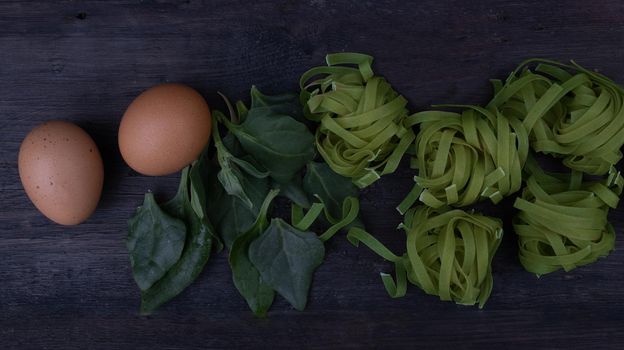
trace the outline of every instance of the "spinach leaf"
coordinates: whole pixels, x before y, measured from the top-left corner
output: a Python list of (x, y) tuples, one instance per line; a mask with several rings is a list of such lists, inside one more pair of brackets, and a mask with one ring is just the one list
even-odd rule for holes
[(204, 267), (209, 258), (212, 246), (212, 237), (216, 235), (212, 226), (205, 216), (201, 219), (193, 208), (190, 197), (189, 168), (187, 167), (183, 172), (177, 194), (173, 199), (161, 206), (165, 212), (186, 222), (187, 232), (184, 248), (180, 259), (168, 270), (166, 274), (149, 288), (141, 292), (141, 314), (148, 314), (180, 293), (195, 280)]
[(130, 260), (135, 281), (141, 290), (146, 290), (162, 277), (179, 259), (183, 249), (186, 233), (184, 222), (168, 215), (159, 208), (152, 193), (146, 193), (143, 205), (138, 209), (136, 214), (128, 221), (129, 229), (127, 247), (130, 254)]
[[(206, 191), (203, 179), (208, 175), (208, 168), (206, 164), (207, 155), (208, 151), (208, 147), (206, 147), (198, 159), (193, 164), (189, 171), (188, 177), (190, 184), (190, 199), (192, 207), (195, 213), (199, 218), (203, 218), (205, 216), (206, 202)], [(179, 198), (177, 201), (180, 201), (184, 198)], [(183, 214), (179, 211), (178, 211), (179, 215)], [(180, 197), (184, 194), (179, 193)]]
[(290, 200), (294, 203), (304, 208), (309, 208), (311, 204), (307, 194), (304, 190), (302, 186), (302, 180), (300, 174), (297, 174), (290, 182), (283, 184), (273, 182), (272, 187), (280, 190), (279, 195), (286, 198)]
[(303, 187), (310, 197), (310, 201), (320, 201), (325, 207), (325, 212), (326, 218), (330, 223), (334, 224), (341, 220), (343, 216), (343, 202), (348, 197), (358, 198), (359, 192), (357, 188), (350, 179), (342, 176), (334, 172), (327, 163), (309, 162), (306, 171), (303, 181)]
[(263, 203), (259, 214), (252, 227), (246, 232), (235, 240), (230, 251), (229, 262), (232, 270), (233, 280), (235, 285), (239, 292), (245, 299), (255, 315), (261, 317), (265, 316), (273, 301), (274, 297), (274, 289), (264, 281), (258, 270), (251, 262), (249, 258), (249, 246), (265, 229), (267, 225), (267, 212), (272, 201), (279, 191), (273, 190), (269, 192)]
[(186, 219), (185, 208), (188, 202), (190, 202), (189, 191), (189, 180), (190, 166), (183, 169), (177, 191), (174, 197), (168, 201), (160, 205), (161, 209), (165, 211), (168, 214), (172, 216), (182, 220)]
[[(223, 187), (228, 194), (236, 197), (249, 208), (253, 209), (253, 203), (249, 196), (243, 183), (243, 177), (245, 176), (241, 170), (241, 168), (252, 176), (259, 178), (267, 177), (270, 173), (258, 169), (255, 165), (245, 159), (239, 158), (232, 154), (221, 139), (218, 126), (216, 119), (225, 117), (219, 111), (215, 111), (215, 118), (213, 122), (212, 132), (216, 150), (217, 160), (221, 168), (218, 172), (217, 177)], [(236, 146), (235, 140), (230, 141), (232, 149)]]
[(255, 159), (249, 155), (245, 153), (240, 144), (240, 143), (233, 134), (229, 133), (224, 137), (223, 136), (222, 142), (226, 149), (232, 154), (231, 161), (241, 168), (246, 173), (251, 176), (258, 178), (264, 178), (269, 176), (270, 174), (267, 170), (262, 168)]
[[(230, 133), (227, 133), (222, 139), (222, 143), (225, 147), (233, 156), (237, 158), (242, 157), (240, 158), (247, 156), (245, 152), (242, 148), (240, 144), (234, 135)], [(218, 111), (214, 112), (217, 113)]]
[[(234, 241), (241, 235), (248, 231), (253, 225), (259, 213), (261, 205), (269, 192), (270, 186), (268, 178), (257, 178), (243, 173), (240, 179), (241, 185), (245, 188), (245, 192), (251, 202), (251, 206), (243, 202), (239, 197), (228, 194), (219, 180), (217, 176), (219, 172), (219, 166), (213, 162), (207, 162), (207, 166), (209, 170), (203, 178), (206, 187), (207, 205), (207, 211), (209, 219), (217, 230), (221, 239), (229, 251)], [(233, 136), (228, 139), (229, 133), (223, 140), (224, 146), (227, 142), (235, 152), (239, 152), (235, 145), (239, 143)]]
[(241, 235), (248, 231), (253, 225), (259, 213), (261, 204), (269, 191), (269, 180), (265, 178), (256, 178), (248, 176), (244, 176), (241, 181), (252, 204), (251, 208), (237, 197), (233, 196), (227, 194), (216, 177), (216, 171), (212, 177), (207, 177), (208, 189), (208, 216), (217, 229), (223, 242), (228, 249), (231, 249), (233, 242)]
[(250, 108), (245, 119), (241, 124), (235, 124), (225, 118), (220, 118), (229, 130), (239, 141), (244, 151), (248, 153), (263, 169), (267, 169), (274, 180), (282, 184), (289, 182), (293, 177), (307, 162), (311, 161), (315, 154), (314, 137), (305, 125), (287, 115), (275, 113), (270, 107)]
[[(206, 218), (210, 223), (210, 219), (205, 216), (208, 211), (208, 196), (205, 180), (210, 177), (211, 172), (216, 171), (208, 157), (209, 146), (208, 148), (207, 146), (198, 159), (194, 162), (190, 168), (188, 177), (190, 193), (190, 202), (193, 210), (199, 219), (203, 219)], [(223, 248), (223, 244), (219, 236), (213, 231), (212, 236), (216, 244), (216, 249), (219, 253)], [(178, 211), (181, 216), (186, 215), (182, 212)]]
[(281, 114), (291, 116), (296, 120), (302, 122), (306, 120), (303, 115), (303, 109), (299, 101), (299, 95), (295, 93), (287, 93), (271, 96), (263, 94), (256, 86), (252, 86), (250, 95), (251, 95), (251, 109), (268, 108), (273, 114)]
[(251, 262), (259, 272), (263, 280), (287, 300), (298, 310), (303, 310), (306, 306), (308, 294), (314, 270), (322, 263), (325, 252), (324, 246), (315, 233), (301, 231), (293, 227), (281, 219), (277, 218), (271, 220), (269, 226), (262, 235), (249, 245), (249, 258)]

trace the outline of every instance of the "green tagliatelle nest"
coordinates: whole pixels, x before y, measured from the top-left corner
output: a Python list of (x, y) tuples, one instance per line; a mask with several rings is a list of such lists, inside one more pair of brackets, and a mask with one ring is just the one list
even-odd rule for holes
[[(572, 169), (598, 175), (607, 173), (612, 165), (616, 164), (622, 157), (620, 149), (624, 143), (624, 90), (605, 76), (585, 69), (576, 64), (566, 65), (557, 62), (544, 60), (529, 60), (518, 67), (503, 83), (497, 80), (493, 80), (495, 96), (486, 108), (493, 111), (499, 111), (504, 115), (522, 120), (526, 129), (530, 131), (532, 148), (536, 151), (562, 157), (565, 165)], [(538, 62), (533, 72), (527, 65)]]
[(467, 108), (461, 113), (438, 111), (428, 111), (417, 113), (409, 117), (406, 124), (411, 125), (420, 125), (420, 131), (416, 139), (416, 157), (412, 161), (412, 167), (419, 169), (415, 178), (416, 186), (399, 206), (398, 210), (402, 213), (418, 199), (427, 205), (436, 208), (446, 205), (465, 206), (472, 204), (484, 198), (489, 198), (493, 203), (497, 203), (504, 197), (519, 190), (522, 183), (522, 170), (528, 154), (528, 133), (520, 120), (512, 116), (506, 117), (491, 112), (483, 108), (474, 106), (459, 106)]
[(574, 171), (570, 174), (550, 174), (542, 171), (535, 165), (527, 166), (532, 174), (527, 181), (527, 186), (523, 191), (522, 197), (517, 199), (514, 205), (519, 211), (514, 220), (514, 228), (519, 237), (519, 259), (527, 271), (540, 275), (549, 273), (562, 268), (566, 271), (594, 262), (600, 257), (606, 256), (614, 248), (615, 234), (612, 225), (607, 221), (608, 209), (617, 207), (624, 181), (619, 172), (612, 168), (607, 178), (600, 182), (582, 182), (582, 172)]
[(388, 274), (382, 274), (382, 279), (387, 290), (392, 297), (400, 297), (406, 293), (406, 280), (416, 285), (428, 294), (439, 296), (441, 300), (452, 300), (459, 304), (472, 305), (478, 303), (482, 307), (490, 295), (493, 283), (491, 269), (491, 263), (502, 237), (502, 224), (500, 220), (475, 213), (469, 213), (459, 209), (452, 210), (448, 208), (435, 209), (424, 205), (408, 210), (402, 225), (407, 235), (407, 253), (397, 257), (371, 235), (358, 228), (351, 229), (348, 235), (349, 240), (356, 246), (360, 241), (386, 259), (395, 263), (396, 273), (396, 283)]
[[(403, 155), (415, 137), (413, 131), (402, 124), (408, 113), (406, 108), (407, 100), (394, 91), (386, 80), (373, 74), (371, 67), (373, 58), (367, 55), (352, 53), (327, 54), (326, 60), (328, 66), (312, 68), (302, 75), (300, 82), (302, 103), (305, 103), (305, 114), (307, 118), (320, 123), (316, 133), (317, 149), (324, 159), (336, 173), (350, 178), (361, 188), (366, 187), (384, 175), (395, 171)], [(356, 69), (347, 65), (357, 65)], [(318, 76), (323, 76), (315, 80), (310, 80)]]

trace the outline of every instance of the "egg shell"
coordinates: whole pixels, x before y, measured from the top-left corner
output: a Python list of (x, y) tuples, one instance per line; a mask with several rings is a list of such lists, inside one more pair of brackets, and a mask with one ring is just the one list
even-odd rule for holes
[(209, 140), (211, 131), (211, 114), (207, 102), (197, 91), (185, 85), (169, 83), (155, 86), (143, 92), (130, 104), (121, 120), (118, 137), (120, 151), (127, 164), (136, 171), (145, 175), (158, 176), (171, 174), (180, 170), (198, 158), (201, 152)]
[(103, 163), (98, 149), (92, 138), (82, 129), (74, 124), (64, 121), (49, 121), (34, 128), (25, 138), (21, 144), (18, 159), (18, 166), (20, 178), (25, 191), (32, 202), (38, 210), (51, 220), (62, 225), (73, 225), (83, 222), (95, 211), (101, 195), (104, 176)]

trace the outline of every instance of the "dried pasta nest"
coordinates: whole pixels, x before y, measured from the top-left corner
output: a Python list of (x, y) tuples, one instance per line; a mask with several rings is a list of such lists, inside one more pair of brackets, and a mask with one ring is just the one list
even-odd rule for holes
[[(607, 77), (588, 70), (574, 63), (568, 65), (546, 60), (534, 59), (521, 64), (504, 82), (493, 80), (495, 96), (485, 108), (522, 121), (526, 129), (530, 131), (531, 146), (535, 151), (562, 157), (565, 165), (572, 169), (596, 175), (606, 174), (612, 165), (616, 164), (622, 157), (620, 149), (624, 143), (624, 90)], [(534, 70), (528, 68), (536, 62)]]
[(417, 184), (398, 208), (402, 213), (418, 199), (430, 207), (437, 208), (447, 205), (460, 207), (470, 205), (487, 197), (494, 203), (498, 203), (502, 198), (519, 190), (522, 183), (522, 170), (528, 154), (528, 133), (520, 120), (512, 116), (506, 117), (476, 106), (457, 106), (466, 108), (460, 113), (441, 111), (428, 111), (416, 113), (407, 119), (406, 125), (421, 125), (416, 140), (416, 156), (412, 161), (412, 167), (418, 169), (418, 175), (414, 177)]
[(407, 281), (416, 285), (428, 294), (438, 296), (442, 300), (451, 300), (459, 304), (470, 305), (478, 303), (481, 308), (489, 297), (493, 284), (491, 269), (492, 259), (501, 241), (502, 235), (502, 224), (500, 220), (475, 213), (471, 213), (458, 209), (443, 208), (437, 209), (425, 206), (419, 206), (409, 210), (402, 225), (407, 235), (407, 253), (401, 256), (394, 255), (371, 235), (358, 228), (351, 229), (347, 238), (354, 244), (363, 243), (386, 259), (395, 263), (396, 273), (396, 282), (388, 274), (382, 274), (382, 279), (389, 294), (395, 298), (405, 295)]
[(607, 256), (614, 247), (615, 235), (612, 225), (607, 221), (608, 209), (617, 207), (624, 183), (622, 176), (613, 167), (605, 180), (598, 182), (583, 182), (583, 176), (581, 172), (574, 171), (570, 174), (545, 173), (535, 166), (530, 166), (531, 173), (521, 197), (516, 200), (514, 205), (519, 211), (513, 222), (514, 228), (519, 237), (519, 260), (527, 271), (540, 275), (546, 274), (561, 269), (569, 271), (577, 267), (591, 263), (602, 257)]
[(373, 58), (367, 55), (352, 53), (337, 53), (326, 56), (327, 66), (313, 68), (302, 75), (300, 82), (302, 101), (305, 105), (304, 112), (307, 118), (320, 123), (316, 133), (316, 142), (319, 153), (335, 172), (351, 179), (358, 187), (363, 188), (378, 180), (381, 176), (395, 171), (403, 155), (416, 136), (410, 128), (403, 126), (403, 120), (409, 114), (406, 108), (407, 100), (392, 89), (391, 85), (384, 79), (374, 75), (371, 66)]

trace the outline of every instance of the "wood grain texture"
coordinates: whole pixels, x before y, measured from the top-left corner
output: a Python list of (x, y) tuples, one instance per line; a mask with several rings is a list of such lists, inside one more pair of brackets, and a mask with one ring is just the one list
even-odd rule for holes
[[(279, 297), (266, 320), (255, 319), (233, 286), (225, 254), (214, 257), (196, 283), (152, 317), (138, 316), (139, 292), (133, 282), (125, 246), (126, 222), (147, 189), (164, 198), (174, 193), (178, 176), (151, 178), (136, 175), (123, 163), (117, 149), (116, 130), (122, 113), (133, 98), (145, 88), (164, 81), (187, 83), (201, 91), (212, 105), (218, 105), (217, 89), (233, 98), (245, 98), (252, 83), (273, 93), (296, 89), (299, 75), (311, 66), (322, 64), (325, 53), (345, 50), (366, 52), (376, 57), (374, 69), (388, 79), (409, 101), (413, 111), (437, 102), (484, 103), (490, 95), (488, 78), (503, 78), (523, 59), (536, 56), (564, 60), (573, 59), (590, 68), (596, 68), (620, 83), (624, 82), (624, 3), (618, 0), (586, 1), (509, 0), (505, 1), (325, 1), (18, 1), (0, 0), (0, 337), (1, 349), (104, 349), (307, 348), (624, 348), (624, 209), (613, 210), (610, 217), (617, 230), (616, 252), (594, 264), (568, 273), (557, 273), (538, 279), (523, 270), (518, 261), (516, 239), (508, 223), (513, 212), (511, 198), (498, 207), (482, 206), (486, 212), (507, 220), (505, 240), (494, 261), (494, 291), (484, 310), (441, 302), (411, 286), (406, 297), (395, 301), (386, 296), (378, 274), (392, 267), (364, 248), (354, 248), (340, 236), (329, 244), (327, 259), (315, 276), (307, 311), (298, 313)], [(28, 200), (20, 184), (16, 161), (20, 142), (31, 127), (55, 117), (76, 122), (94, 137), (103, 155), (106, 171), (105, 190), (98, 210), (84, 225), (63, 228), (42, 217)], [(363, 213), (369, 228), (398, 253), (404, 247), (404, 235), (395, 229), (401, 217), (393, 209), (410, 188), (412, 172), (404, 166), (397, 172), (362, 192)]]

